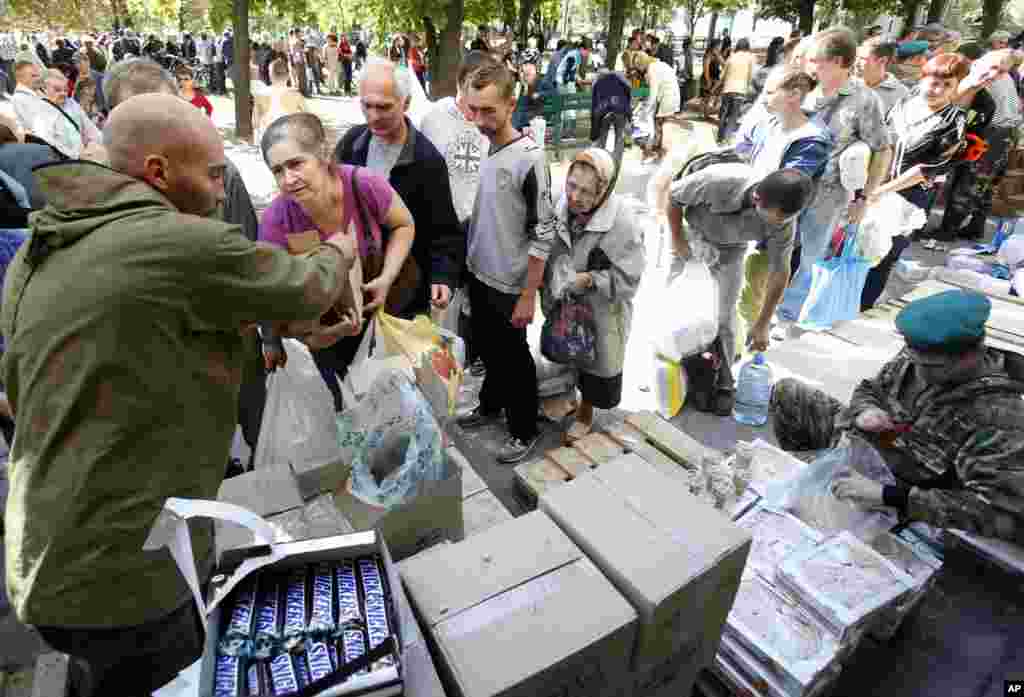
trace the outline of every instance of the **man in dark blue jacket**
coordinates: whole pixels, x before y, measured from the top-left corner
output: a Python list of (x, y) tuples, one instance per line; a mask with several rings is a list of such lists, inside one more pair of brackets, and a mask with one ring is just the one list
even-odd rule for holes
[(417, 130), (405, 115), (411, 92), (411, 74), (382, 59), (370, 58), (359, 87), (360, 103), (368, 124), (351, 128), (337, 145), (334, 156), (339, 162), (367, 167), (387, 177), (412, 214), (416, 232), (411, 254), (420, 269), (420, 284), (413, 301), (401, 313), (409, 317), (428, 312), (431, 304), (439, 308), (446, 307), (459, 280), (464, 263), (466, 241), (453, 206), (447, 166), (444, 158), (430, 141)]

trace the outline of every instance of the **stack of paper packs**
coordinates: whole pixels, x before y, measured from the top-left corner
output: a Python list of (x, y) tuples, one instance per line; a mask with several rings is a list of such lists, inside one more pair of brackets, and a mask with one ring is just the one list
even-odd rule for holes
[(872, 544), (872, 548), (904, 572), (914, 579), (914, 588), (900, 601), (893, 606), (882, 612), (870, 630), (871, 635), (877, 639), (884, 641), (891, 639), (905, 618), (917, 605), (932, 587), (942, 563), (926, 546), (922, 545), (916, 548), (890, 532), (876, 538)]
[(800, 603), (811, 610), (844, 644), (852, 644), (881, 612), (896, 605), (915, 587), (914, 578), (849, 533), (843, 532), (813, 548), (794, 552), (780, 564), (776, 577), (777, 583), (793, 593)]
[(743, 579), (728, 619), (720, 650), (750, 683), (775, 686), (769, 693), (781, 697), (805, 697), (820, 689), (821, 684), (829, 682), (839, 669), (837, 661), (839, 646), (834, 635), (790, 595), (755, 574)]
[(756, 573), (769, 582), (774, 582), (776, 571), (780, 563), (794, 551), (812, 547), (821, 542), (822, 536), (791, 514), (762, 506), (757, 506), (739, 519), (736, 524), (749, 531), (754, 539), (744, 572), (744, 578)]

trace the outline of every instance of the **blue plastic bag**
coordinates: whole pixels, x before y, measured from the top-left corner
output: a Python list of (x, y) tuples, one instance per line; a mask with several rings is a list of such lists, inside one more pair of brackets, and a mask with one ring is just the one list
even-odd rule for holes
[(799, 317), (798, 326), (804, 330), (821, 331), (829, 329), (837, 322), (856, 318), (860, 312), (862, 291), (871, 266), (870, 262), (857, 254), (857, 225), (848, 225), (842, 250), (839, 256), (815, 263), (812, 270), (810, 290)]
[(426, 483), (446, 480), (452, 473), (453, 466), (445, 455), (441, 430), (428, 403), (406, 374), (390, 370), (376, 379), (370, 392), (339, 427), (340, 445), (352, 454), (351, 493), (368, 504), (390, 508), (414, 499)]

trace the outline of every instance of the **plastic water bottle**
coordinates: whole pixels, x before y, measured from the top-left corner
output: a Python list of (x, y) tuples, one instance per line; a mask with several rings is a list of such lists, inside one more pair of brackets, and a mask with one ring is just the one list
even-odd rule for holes
[(767, 423), (773, 380), (771, 366), (766, 362), (763, 353), (757, 353), (753, 359), (744, 364), (740, 370), (733, 414), (735, 420), (739, 423), (754, 426), (761, 426)]

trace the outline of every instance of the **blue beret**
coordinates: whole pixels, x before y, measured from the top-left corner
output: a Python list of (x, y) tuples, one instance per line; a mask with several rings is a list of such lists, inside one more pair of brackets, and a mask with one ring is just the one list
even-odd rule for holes
[(911, 302), (895, 317), (895, 326), (904, 337), (908, 346), (915, 350), (953, 353), (974, 347), (985, 336), (985, 324), (991, 313), (991, 301), (984, 294), (963, 290), (950, 290)]
[(929, 49), (929, 42), (921, 40), (903, 42), (898, 44), (896, 54), (898, 58), (906, 58), (926, 53)]

